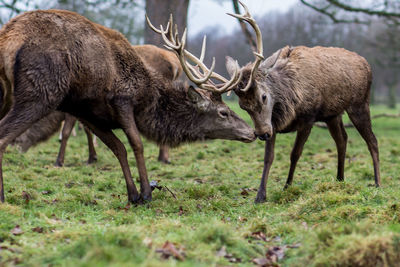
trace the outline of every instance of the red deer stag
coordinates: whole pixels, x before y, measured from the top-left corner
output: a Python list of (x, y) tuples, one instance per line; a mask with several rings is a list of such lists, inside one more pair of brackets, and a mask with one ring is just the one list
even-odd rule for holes
[[(0, 77), (1, 93), (0, 114), (4, 116), (0, 121), (0, 201), (4, 202), (2, 158), (8, 144), (37, 121), (56, 110), (68, 113), (78, 118), (94, 132), (112, 151), (119, 161), (125, 178), (129, 202), (151, 200), (152, 196), (143, 155), (143, 147), (139, 133), (159, 144), (177, 145), (182, 142), (220, 138), (249, 142), (255, 139), (253, 130), (240, 118), (223, 103), (219, 95), (185, 87), (180, 83), (173, 83), (147, 68), (125, 37), (118, 32), (94, 23), (74, 12), (58, 10), (39, 11), (25, 13), (14, 18), (0, 29)], [(133, 181), (127, 159), (127, 153), (123, 144), (111, 131), (116, 128), (121, 128), (125, 133), (134, 152), (140, 179), (140, 195)]]
[[(318, 121), (326, 122), (337, 147), (338, 157), (337, 180), (344, 181), (344, 167), (347, 137), (342, 120), (342, 113), (346, 111), (354, 125), (366, 142), (372, 157), (374, 169), (375, 185), (380, 187), (379, 157), (377, 141), (372, 131), (369, 107), (369, 97), (372, 78), (370, 66), (364, 58), (354, 53), (341, 48), (334, 48), (318, 47), (310, 48), (302, 46), (291, 48), (287, 46), (278, 51), (264, 61), (261, 31), (245, 5), (239, 1), (245, 10), (245, 15), (228, 14), (249, 23), (256, 32), (257, 44), (256, 60), (240, 69), (238, 63), (231, 58), (227, 58), (227, 69), (231, 76), (241, 75), (241, 79), (233, 88), (239, 99), (239, 106), (248, 112), (254, 123), (257, 137), (266, 141), (265, 148), (264, 167), (258, 192), (255, 202), (262, 202), (266, 201), (266, 187), (269, 171), (274, 158), (274, 147), (276, 134), (297, 131), (297, 136), (291, 155), (291, 163), (285, 189), (291, 184), (296, 165), (314, 123)], [(185, 35), (180, 42), (177, 36), (165, 32), (161, 26), (161, 31), (156, 29), (163, 37), (164, 42), (180, 56), (184, 71), (192, 72), (188, 77), (201, 88), (221, 93), (226, 91), (223, 86), (215, 85), (210, 79), (219, 76), (211, 71), (201, 62), (184, 49), (184, 43)], [(185, 56), (195, 62), (197, 66), (186, 65)], [(199, 78), (205, 76), (203, 80)]]
[[(155, 72), (167, 79), (173, 81), (177, 79), (181, 75), (182, 71), (178, 58), (171, 52), (157, 47), (153, 45), (138, 45), (133, 47), (147, 68), (151, 68)], [(54, 166), (63, 166), (64, 162), (66, 145), (76, 121), (76, 118), (66, 113), (65, 118), (65, 122), (61, 134), (61, 143), (59, 152)], [(93, 142), (92, 135), (88, 129), (84, 127), (85, 132), (87, 136), (89, 152), (88, 164), (95, 162), (97, 157)], [(169, 150), (168, 145), (164, 144), (160, 145), (158, 160), (164, 163), (170, 163), (169, 158)]]

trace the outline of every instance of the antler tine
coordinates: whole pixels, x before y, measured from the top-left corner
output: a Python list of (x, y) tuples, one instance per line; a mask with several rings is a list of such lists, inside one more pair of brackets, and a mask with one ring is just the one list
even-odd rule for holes
[[(214, 72), (215, 65), (215, 58), (213, 58), (210, 70), (203, 62), (205, 57), (206, 43), (206, 37), (204, 37), (202, 47), (200, 58), (196, 57), (185, 49), (187, 33), (187, 29), (184, 30), (181, 40), (179, 40), (177, 25), (174, 25), (172, 15), (171, 15), (165, 31), (162, 25), (160, 25), (160, 29), (155, 28), (151, 23), (147, 15), (146, 14), (146, 19), (151, 29), (161, 35), (167, 49), (174, 51), (178, 57), (184, 71), (189, 79), (196, 84), (200, 88), (218, 93), (222, 93), (230, 90), (237, 85), (241, 78), (241, 72), (236, 68), (234, 74), (229, 81), (219, 74)], [(214, 82), (210, 80), (212, 78), (221, 81), (221, 84), (214, 84)], [(186, 61), (186, 57), (195, 64), (195, 66)]]
[(255, 20), (251, 15), (246, 5), (239, 0), (238, 1), (244, 9), (245, 10), (245, 14), (244, 15), (234, 14), (228, 13), (228, 15), (232, 16), (240, 20), (243, 20), (249, 23), (255, 31), (257, 43), (257, 51), (253, 51), (253, 52), (256, 57), (253, 67), (251, 71), (249, 80), (245, 88), (240, 90), (245, 92), (248, 91), (251, 86), (254, 76), (254, 75), (258, 68), (262, 60), (264, 60), (263, 51), (263, 47), (262, 36), (261, 31)]
[[(176, 42), (175, 40), (171, 38), (173, 40), (169, 40), (167, 36), (166, 35), (166, 31), (163, 30), (163, 26), (161, 25), (160, 24), (161, 34), (161, 35), (165, 43), (171, 48), (175, 50), (179, 50), (181, 46), (181, 44)], [(168, 30), (169, 23), (168, 22), (167, 29)]]
[[(148, 14), (145, 14), (146, 20), (148, 24), (148, 25), (151, 29), (157, 33), (161, 34), (162, 32), (163, 31), (159, 30), (153, 26), (153, 25), (150, 21), (147, 15)], [(168, 32), (169, 26), (169, 22), (167, 25), (167, 31), (166, 29), (165, 33)]]

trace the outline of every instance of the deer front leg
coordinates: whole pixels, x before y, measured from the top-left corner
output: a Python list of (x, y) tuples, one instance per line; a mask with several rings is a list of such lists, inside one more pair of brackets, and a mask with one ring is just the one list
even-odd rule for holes
[(152, 191), (149, 183), (148, 178), (147, 172), (145, 164), (143, 146), (139, 133), (132, 115), (132, 119), (127, 128), (123, 129), (128, 138), (130, 144), (134, 152), (135, 157), (139, 174), (140, 182), (141, 188), (140, 186), (141, 196), (142, 200), (151, 201), (152, 197)]
[(284, 189), (286, 189), (292, 184), (294, 173), (296, 166), (297, 163), (302, 153), (303, 147), (309, 136), (312, 128), (312, 125), (308, 125), (310, 126), (305, 126), (304, 128), (297, 131), (297, 134), (293, 149), (292, 150), (290, 158), (291, 164), (290, 163), (290, 168), (288, 176)]
[(126, 182), (128, 197), (128, 201), (133, 202), (131, 203), (136, 203), (140, 201), (140, 196), (135, 185), (133, 181), (128, 162), (127, 157), (127, 153), (125, 148), (123, 144), (115, 135), (111, 130), (105, 130), (101, 129), (86, 121), (83, 121), (85, 125), (89, 127), (102, 141), (114, 154), (117, 158), (121, 166), (124, 176)]
[(133, 106), (130, 100), (124, 99), (118, 99), (114, 104), (115, 109), (118, 111), (118, 119), (121, 125), (121, 127), (125, 133), (132, 148), (134, 152), (135, 157), (138, 170), (141, 188), (140, 188), (142, 200), (151, 201), (152, 197), (152, 191), (149, 183), (148, 178), (147, 172), (145, 164), (143, 146), (137, 126), (134, 117), (134, 113)]
[(274, 133), (271, 137), (270, 139), (266, 140), (265, 146), (264, 165), (261, 181), (255, 201), (255, 203), (262, 203), (266, 201), (266, 188), (268, 177), (269, 171), (274, 159), (274, 147), (275, 143), (276, 133)]

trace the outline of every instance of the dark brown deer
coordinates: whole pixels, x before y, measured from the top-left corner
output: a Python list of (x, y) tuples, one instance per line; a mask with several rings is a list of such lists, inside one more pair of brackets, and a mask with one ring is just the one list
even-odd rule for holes
[[(153, 45), (135, 45), (137, 46), (132, 46), (142, 60), (146, 67), (151, 69), (166, 79), (174, 81), (181, 75), (182, 69), (178, 59), (174, 53), (157, 47)], [(64, 162), (65, 154), (67, 143), (77, 119), (73, 116), (65, 113), (65, 122), (62, 129), (61, 136), (61, 143), (59, 152), (54, 166), (63, 166)], [(87, 163), (90, 164), (97, 160), (97, 155), (94, 146), (91, 132), (85, 126), (84, 128), (88, 141), (89, 157)], [(160, 145), (158, 160), (164, 163), (170, 163), (169, 158), (169, 150), (168, 145), (164, 144)], [(20, 139), (26, 139), (23, 135)], [(31, 135), (36, 136), (33, 132)], [(29, 133), (25, 134), (29, 136)]]
[[(183, 142), (220, 138), (248, 142), (255, 140), (254, 131), (222, 102), (220, 95), (210, 93), (186, 87), (181, 83), (172, 83), (147, 68), (125, 37), (118, 32), (92, 22), (73, 12), (57, 10), (27, 12), (14, 18), (0, 30), (0, 75), (1, 95), (0, 112), (3, 116), (0, 121), (0, 200), (4, 203), (4, 193), (2, 169), (2, 157), (8, 144), (37, 121), (56, 110), (69, 113), (78, 118), (94, 132), (113, 152), (119, 161), (125, 178), (129, 201), (151, 200), (152, 196), (143, 155), (143, 147), (139, 133), (159, 144), (177, 145)], [(111, 131), (120, 127), (125, 133), (134, 152), (140, 180), (140, 195), (133, 181), (127, 159), (127, 153), (123, 144)]]
[[(297, 137), (291, 155), (291, 165), (285, 188), (291, 184), (296, 165), (314, 123), (318, 121), (326, 122), (337, 147), (338, 159), (337, 180), (344, 181), (344, 167), (347, 137), (342, 120), (342, 114), (346, 111), (354, 125), (366, 142), (372, 157), (374, 167), (375, 185), (380, 187), (379, 157), (377, 141), (372, 131), (369, 107), (369, 97), (372, 78), (370, 66), (364, 58), (354, 53), (341, 48), (334, 48), (318, 47), (310, 48), (302, 46), (291, 48), (287, 46), (278, 51), (264, 61), (261, 31), (245, 5), (239, 1), (246, 11), (244, 15), (231, 15), (247, 22), (255, 29), (257, 40), (256, 62), (250, 63), (240, 69), (238, 63), (231, 58), (227, 58), (227, 69), (231, 76), (241, 76), (240, 82), (233, 88), (239, 99), (239, 106), (248, 112), (254, 123), (257, 137), (266, 141), (265, 150), (264, 167), (256, 202), (264, 202), (266, 198), (266, 185), (270, 168), (274, 158), (274, 147), (276, 134), (297, 131)], [(198, 65), (196, 67), (189, 65), (183, 67), (184, 71), (192, 72), (188, 77), (201, 88), (217, 92), (226, 92), (222, 85), (215, 85), (210, 79), (218, 77), (199, 60), (192, 57), (190, 53), (184, 50), (184, 36), (181, 42), (171, 33), (163, 32), (161, 27), (160, 33), (167, 45), (177, 53), (182, 58), (187, 57)], [(185, 60), (181, 60), (181, 64), (186, 64)]]

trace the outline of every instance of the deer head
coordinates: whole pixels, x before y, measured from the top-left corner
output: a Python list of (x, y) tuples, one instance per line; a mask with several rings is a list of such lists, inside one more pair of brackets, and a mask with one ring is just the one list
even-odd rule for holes
[[(272, 59), (264, 60), (262, 38), (261, 32), (255, 20), (250, 14), (247, 7), (240, 1), (239, 2), (245, 10), (245, 15), (228, 14), (250, 24), (255, 31), (257, 42), (257, 51), (253, 52), (256, 58), (254, 62), (248, 64), (241, 69), (237, 61), (227, 56), (226, 67), (231, 77), (229, 80), (213, 71), (215, 66), (215, 59), (214, 57), (210, 69), (203, 62), (205, 54), (206, 44), (206, 35), (204, 38), (200, 58), (195, 57), (194, 55), (185, 49), (186, 37), (186, 28), (180, 40), (176, 25), (173, 25), (173, 18), (171, 16), (165, 30), (161, 24), (159, 30), (152, 25), (148, 17), (146, 16), (147, 23), (153, 30), (161, 35), (164, 41), (166, 48), (175, 52), (179, 59), (183, 69), (189, 79), (200, 88), (213, 92), (215, 94), (221, 94), (233, 90), (239, 97), (239, 103), (240, 107), (248, 112), (254, 122), (256, 135), (261, 139), (264, 140), (273, 134), (274, 130), (271, 121), (274, 102), (273, 97), (264, 80), (266, 76), (264, 70), (273, 67), (279, 54)], [(188, 60), (192, 61), (195, 65), (190, 64)]]

